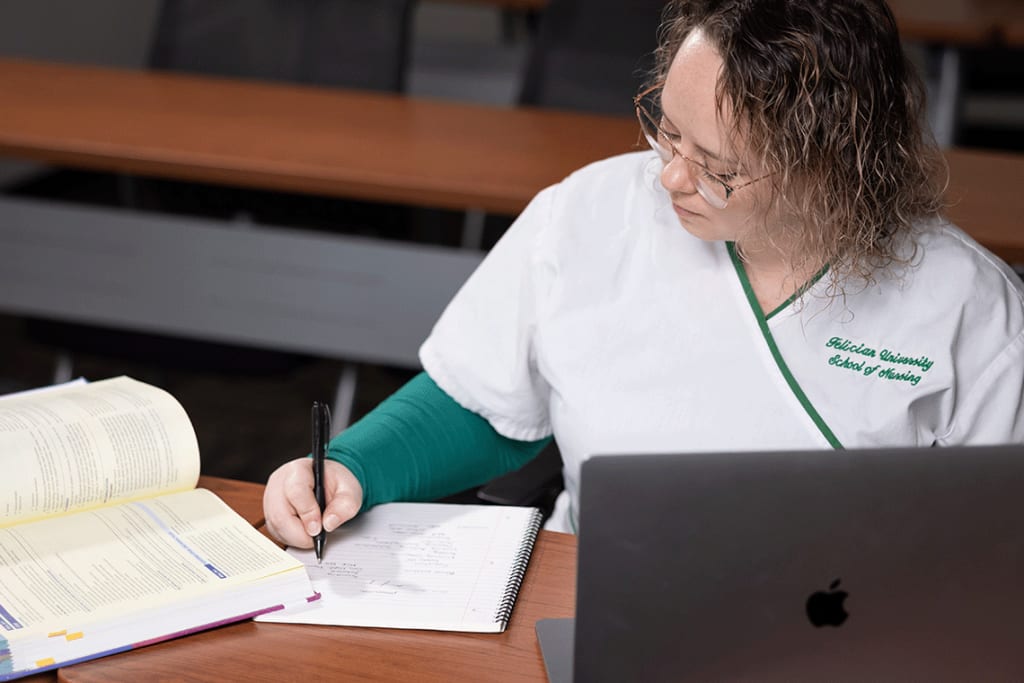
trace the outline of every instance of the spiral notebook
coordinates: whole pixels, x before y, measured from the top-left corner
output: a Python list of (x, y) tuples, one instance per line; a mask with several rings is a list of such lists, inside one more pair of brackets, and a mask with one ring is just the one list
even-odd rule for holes
[(541, 513), (536, 508), (425, 503), (392, 503), (377, 506), (327, 536), (322, 566), (317, 564), (312, 550), (288, 549), (289, 553), (306, 565), (314, 590), (321, 594), (321, 600), (259, 617), (259, 621), (273, 622), (477, 632), (503, 632), (507, 626), (541, 523)]

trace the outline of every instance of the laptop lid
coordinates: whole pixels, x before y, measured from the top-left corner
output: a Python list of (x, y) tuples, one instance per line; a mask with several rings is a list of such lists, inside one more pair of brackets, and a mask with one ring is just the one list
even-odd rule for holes
[(577, 597), (573, 669), (575, 681), (792, 680), (1024, 680), (1024, 446), (832, 451), (600, 456), (588, 460), (582, 467)]
[(535, 625), (536, 636), (541, 649), (547, 677), (549, 683), (572, 683), (573, 645), (575, 620), (571, 618), (551, 618), (538, 620)]

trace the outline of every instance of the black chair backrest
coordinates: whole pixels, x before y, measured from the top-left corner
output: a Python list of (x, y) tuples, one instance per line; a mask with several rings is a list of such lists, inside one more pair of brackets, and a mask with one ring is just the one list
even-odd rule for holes
[(163, 0), (149, 61), (152, 68), (217, 75), (365, 89), (398, 91), (402, 90), (409, 42), (411, 0)]
[(657, 44), (657, 33), (666, 0), (551, 0), (542, 14), (527, 64), (519, 99), (521, 104), (580, 110), (601, 113), (631, 115), (633, 111), (632, 98), (653, 66), (652, 54)]

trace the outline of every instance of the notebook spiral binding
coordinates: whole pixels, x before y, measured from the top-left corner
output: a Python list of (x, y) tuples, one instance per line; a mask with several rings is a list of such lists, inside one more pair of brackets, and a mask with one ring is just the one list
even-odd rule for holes
[(502, 631), (507, 625), (523, 579), (542, 521), (542, 514), (539, 509), (535, 509), (532, 514), (525, 530), (521, 544), (511, 566), (505, 589), (495, 615), (495, 622), (502, 624)]

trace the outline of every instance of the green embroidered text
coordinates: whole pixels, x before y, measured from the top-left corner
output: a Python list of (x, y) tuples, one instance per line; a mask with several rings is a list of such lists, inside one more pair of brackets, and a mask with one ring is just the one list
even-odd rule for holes
[[(887, 348), (877, 349), (864, 343), (838, 337), (832, 337), (825, 344), (826, 348), (833, 349), (840, 352), (831, 356), (827, 361), (830, 366), (859, 373), (866, 377), (874, 377), (881, 380), (907, 382), (915, 386), (921, 381), (923, 373), (928, 372), (935, 362), (925, 355), (917, 356), (909, 355)], [(916, 374), (915, 369), (919, 370), (921, 374)], [(882, 363), (874, 362), (879, 359)]]

